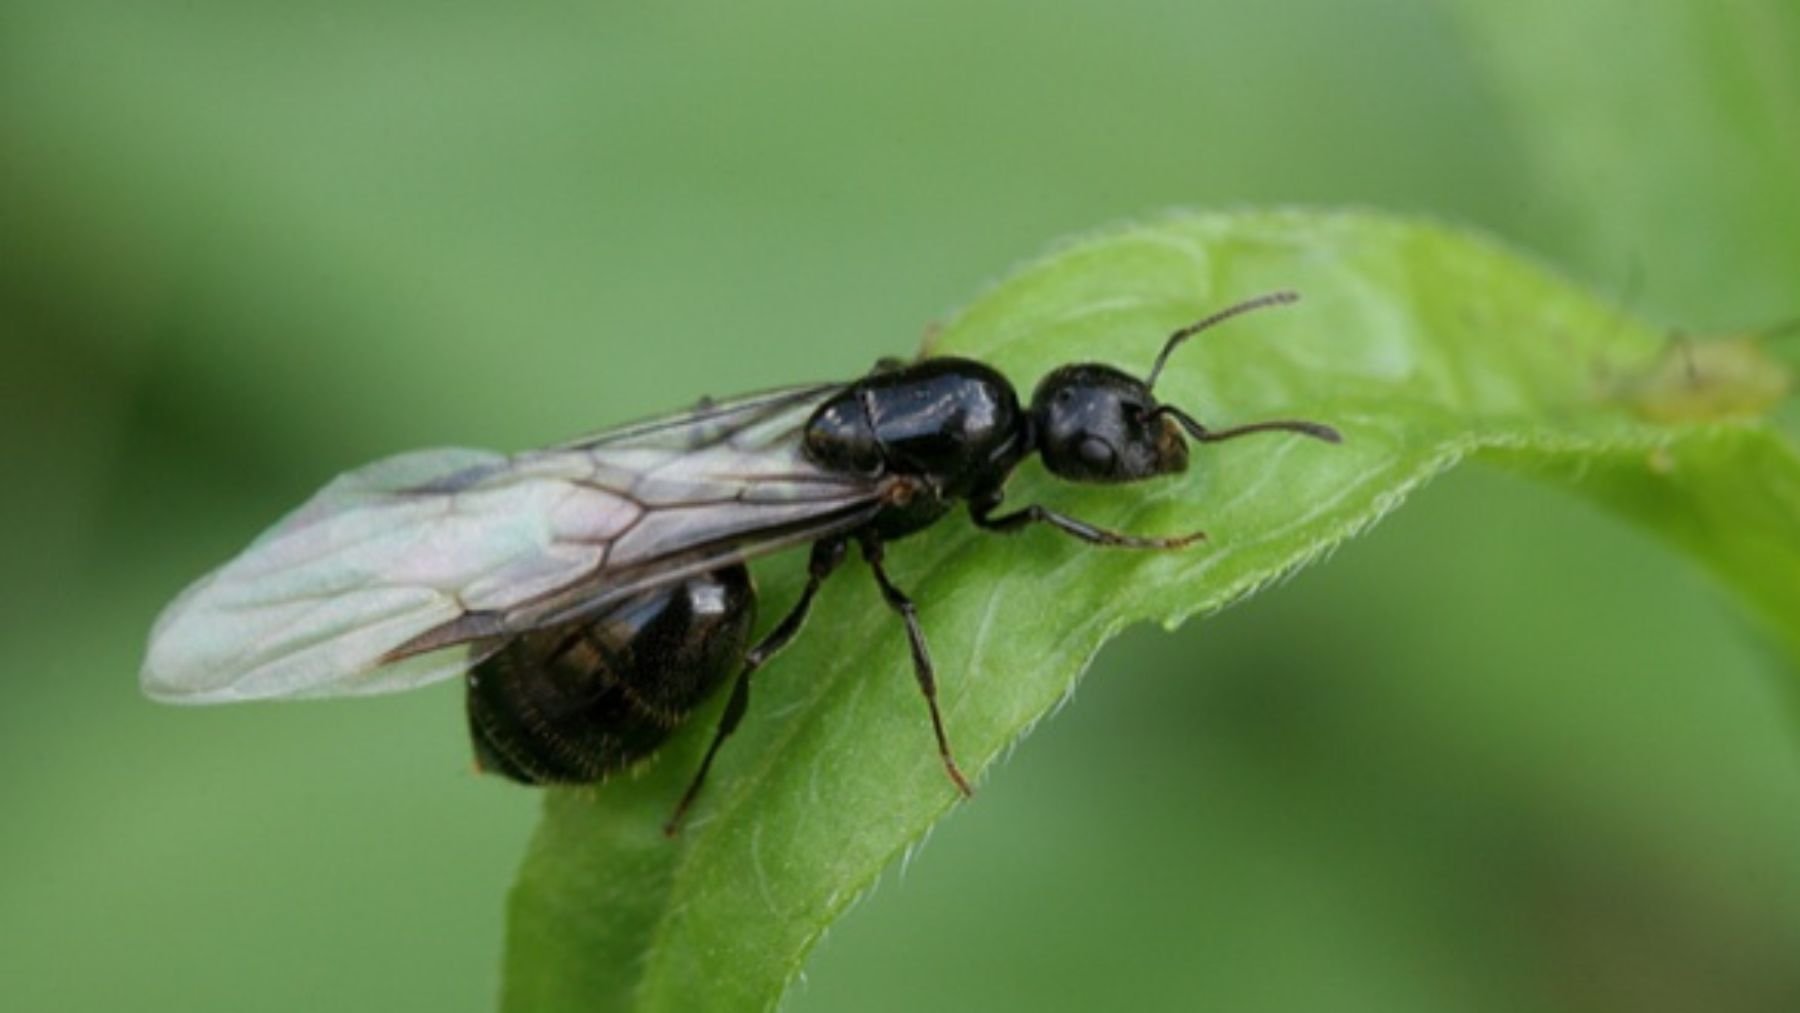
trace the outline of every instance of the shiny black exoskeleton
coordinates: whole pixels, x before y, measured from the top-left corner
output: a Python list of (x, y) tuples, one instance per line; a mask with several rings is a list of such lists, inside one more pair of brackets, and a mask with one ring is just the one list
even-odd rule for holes
[(808, 457), (825, 468), (875, 478), (897, 475), (917, 478), (910, 497), (885, 509), (859, 538), (890, 541), (926, 527), (965, 500), (978, 527), (1007, 530), (1040, 521), (1099, 544), (1141, 547), (1175, 547), (1198, 538), (1148, 539), (1105, 532), (1037, 506), (996, 518), (1008, 477), (1023, 460), (1037, 452), (1050, 472), (1073, 482), (1124, 483), (1185, 471), (1189, 452), (1183, 433), (1201, 442), (1214, 442), (1258, 431), (1285, 430), (1336, 442), (1339, 435), (1327, 425), (1283, 420), (1210, 431), (1177, 407), (1159, 403), (1150, 390), (1172, 348), (1202, 328), (1249, 309), (1293, 298), (1284, 293), (1240, 305), (1172, 335), (1147, 380), (1103, 364), (1072, 364), (1053, 371), (1039, 383), (1026, 409), (1008, 380), (983, 362), (942, 357), (879, 370), (826, 401), (807, 422), (803, 447)]
[[(1055, 476), (1083, 483), (1126, 483), (1179, 472), (1188, 467), (1188, 439), (1209, 443), (1261, 431), (1289, 431), (1337, 443), (1337, 431), (1319, 423), (1282, 420), (1209, 430), (1180, 408), (1158, 402), (1151, 390), (1171, 352), (1193, 334), (1245, 311), (1297, 298), (1279, 293), (1233, 306), (1172, 334), (1143, 380), (1103, 364), (1071, 364), (1047, 375), (1024, 406), (1009, 380), (987, 365), (967, 359), (941, 358), (884, 366), (828, 397), (813, 413), (801, 433), (803, 454), (822, 469), (865, 479), (887, 490), (880, 510), (859, 529), (815, 542), (801, 599), (761, 641), (744, 649), (753, 599), (740, 568), (646, 594), (578, 631), (528, 636), (479, 667), (470, 694), (470, 714), (484, 766), (526, 781), (593, 780), (650, 751), (732, 666), (739, 667), (731, 695), (703, 760), (667, 827), (672, 834), (699, 791), (717, 752), (746, 712), (751, 675), (797, 634), (821, 585), (855, 543), (869, 565), (887, 603), (905, 623), (914, 666), (948, 776), (965, 795), (972, 790), (953, 758), (937, 704), (935, 674), (913, 603), (890, 580), (883, 565), (884, 544), (922, 530), (965, 502), (977, 527), (1007, 533), (1040, 522), (1092, 544), (1134, 548), (1178, 548), (1205, 537), (1200, 531), (1173, 537), (1143, 537), (1104, 530), (1037, 504), (1001, 513), (1005, 484), (1018, 465), (1035, 453)], [(728, 608), (715, 617), (682, 604), (699, 589), (721, 589)]]
[(519, 636), (475, 668), (467, 678), (466, 708), (477, 764), (483, 770), (529, 784), (593, 783), (651, 754), (742, 661), (755, 615), (755, 599), (748, 571), (740, 564), (627, 599), (595, 619), (574, 627), (551, 628)]
[(1007, 378), (982, 363), (960, 358), (938, 358), (879, 371), (855, 383), (820, 406), (806, 425), (802, 452), (824, 468), (876, 479), (894, 474), (918, 478), (917, 495), (888, 507), (873, 521), (870, 534), (889, 541), (924, 528), (946, 514), (957, 501), (988, 495), (1032, 451), (1033, 425)]

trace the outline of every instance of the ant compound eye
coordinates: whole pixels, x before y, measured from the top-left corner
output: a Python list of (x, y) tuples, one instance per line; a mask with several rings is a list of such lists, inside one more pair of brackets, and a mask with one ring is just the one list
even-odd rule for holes
[(1112, 446), (1099, 437), (1089, 436), (1081, 440), (1077, 448), (1077, 453), (1083, 464), (1096, 473), (1108, 473), (1112, 470), (1118, 456)]

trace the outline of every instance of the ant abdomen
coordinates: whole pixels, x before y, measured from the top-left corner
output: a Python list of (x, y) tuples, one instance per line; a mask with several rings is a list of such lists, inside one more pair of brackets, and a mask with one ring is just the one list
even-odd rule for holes
[(755, 612), (754, 593), (747, 570), (739, 564), (629, 598), (598, 617), (579, 624), (534, 631), (519, 636), (472, 669), (467, 679), (467, 712), (476, 761), (480, 769), (529, 784), (596, 783), (654, 752), (703, 700), (742, 663)]

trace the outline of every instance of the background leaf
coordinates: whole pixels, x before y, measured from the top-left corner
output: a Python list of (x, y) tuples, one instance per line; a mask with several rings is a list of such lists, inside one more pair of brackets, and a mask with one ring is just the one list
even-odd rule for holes
[(1774, 324), (1794, 314), (1792, 279), (1800, 274), (1800, 191), (1790, 183), (1800, 176), (1800, 8), (1785, 3), (1739, 2), (1695, 5), (1674, 0), (1600, 0), (1573, 8), (1547, 0), (1500, 5), (1471, 0), (1453, 0), (1445, 6), (1456, 15), (1470, 57), (1484, 70), (1520, 141), (1515, 166), (1539, 196), (1524, 216), (1564, 258), (1606, 285), (1690, 329), (1714, 330)]
[[(1166, 623), (1227, 604), (1319, 556), (1389, 511), (1420, 483), (1467, 456), (1495, 451), (1512, 465), (1563, 478), (1661, 527), (1727, 577), (1800, 647), (1791, 574), (1800, 555), (1800, 460), (1755, 419), (1690, 418), (1673, 425), (1645, 421), (1643, 384), (1665, 353), (1666, 341), (1516, 255), (1436, 227), (1363, 215), (1289, 212), (1180, 216), (1078, 242), (1017, 274), (969, 308), (934, 343), (934, 353), (975, 355), (999, 364), (1023, 384), (1065, 361), (1147, 362), (1167, 331), (1235, 299), (1290, 285), (1307, 295), (1300, 307), (1235, 323), (1184, 348), (1158, 394), (1222, 425), (1271, 416), (1327, 419), (1345, 432), (1341, 448), (1284, 436), (1202, 449), (1189, 476), (1139, 489), (1066, 489), (1032, 476), (1014, 483), (1011, 500), (1048, 500), (1100, 523), (1135, 531), (1178, 531), (1202, 517), (1212, 534), (1203, 550), (1151, 555), (1097, 552), (1042, 531), (1002, 540), (947, 521), (893, 550), (896, 578), (917, 597), (939, 666), (948, 730), (966, 766), (979, 771), (1070, 692), (1088, 658), (1129, 622)], [(895, 624), (854, 569), (835, 581), (806, 638), (759, 678), (751, 710), (679, 847), (659, 842), (657, 830), (708, 732), (711, 711), (630, 790), (554, 792), (512, 901), (508, 1006), (519, 1009), (623, 1008), (661, 1010), (771, 1006), (823, 930), (951, 805)], [(1738, 534), (1722, 542), (1709, 534), (1729, 502), (1755, 504), (1732, 515)], [(764, 606), (776, 611), (795, 591), (791, 577), (767, 588)], [(1681, 385), (1733, 382), (1678, 374)]]

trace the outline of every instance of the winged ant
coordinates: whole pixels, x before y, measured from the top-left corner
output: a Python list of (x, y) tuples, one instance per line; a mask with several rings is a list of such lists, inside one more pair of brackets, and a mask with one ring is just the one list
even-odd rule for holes
[[(344, 475), (166, 608), (153, 631), (141, 679), (149, 696), (179, 704), (381, 693), (464, 675), (470, 732), (479, 767), (527, 784), (596, 783), (650, 755), (726, 680), (732, 690), (703, 759), (665, 827), (673, 835), (700, 791), (719, 751), (747, 712), (753, 675), (798, 634), (823, 584), (855, 548), (907, 631), (913, 665), (946, 774), (964, 796), (972, 789), (956, 762), (938, 706), (936, 674), (912, 600), (889, 578), (885, 546), (934, 524), (962, 502), (976, 527), (1005, 534), (1041, 524), (1095, 546), (1173, 550), (1200, 541), (1203, 532), (1154, 538), (1106, 530), (1037, 503), (1003, 511), (1005, 484), (1017, 466), (1035, 453), (1052, 474), (1072, 482), (1121, 484), (1182, 472), (1189, 462), (1188, 440), (1209, 444), (1261, 432), (1289, 432), (1338, 443), (1337, 430), (1316, 422), (1275, 419), (1214, 430), (1152, 392), (1172, 353), (1190, 337), (1237, 315), (1298, 299), (1281, 291), (1231, 306), (1171, 333), (1144, 379), (1096, 362), (1065, 365), (1043, 378), (1026, 404), (1003, 374), (975, 360), (948, 357), (882, 365), (856, 382), (787, 388), (616, 429), (561, 446), (511, 455), (451, 448), (400, 455)], [(760, 641), (750, 642), (757, 599), (746, 562), (800, 544), (812, 547), (801, 597)]]

